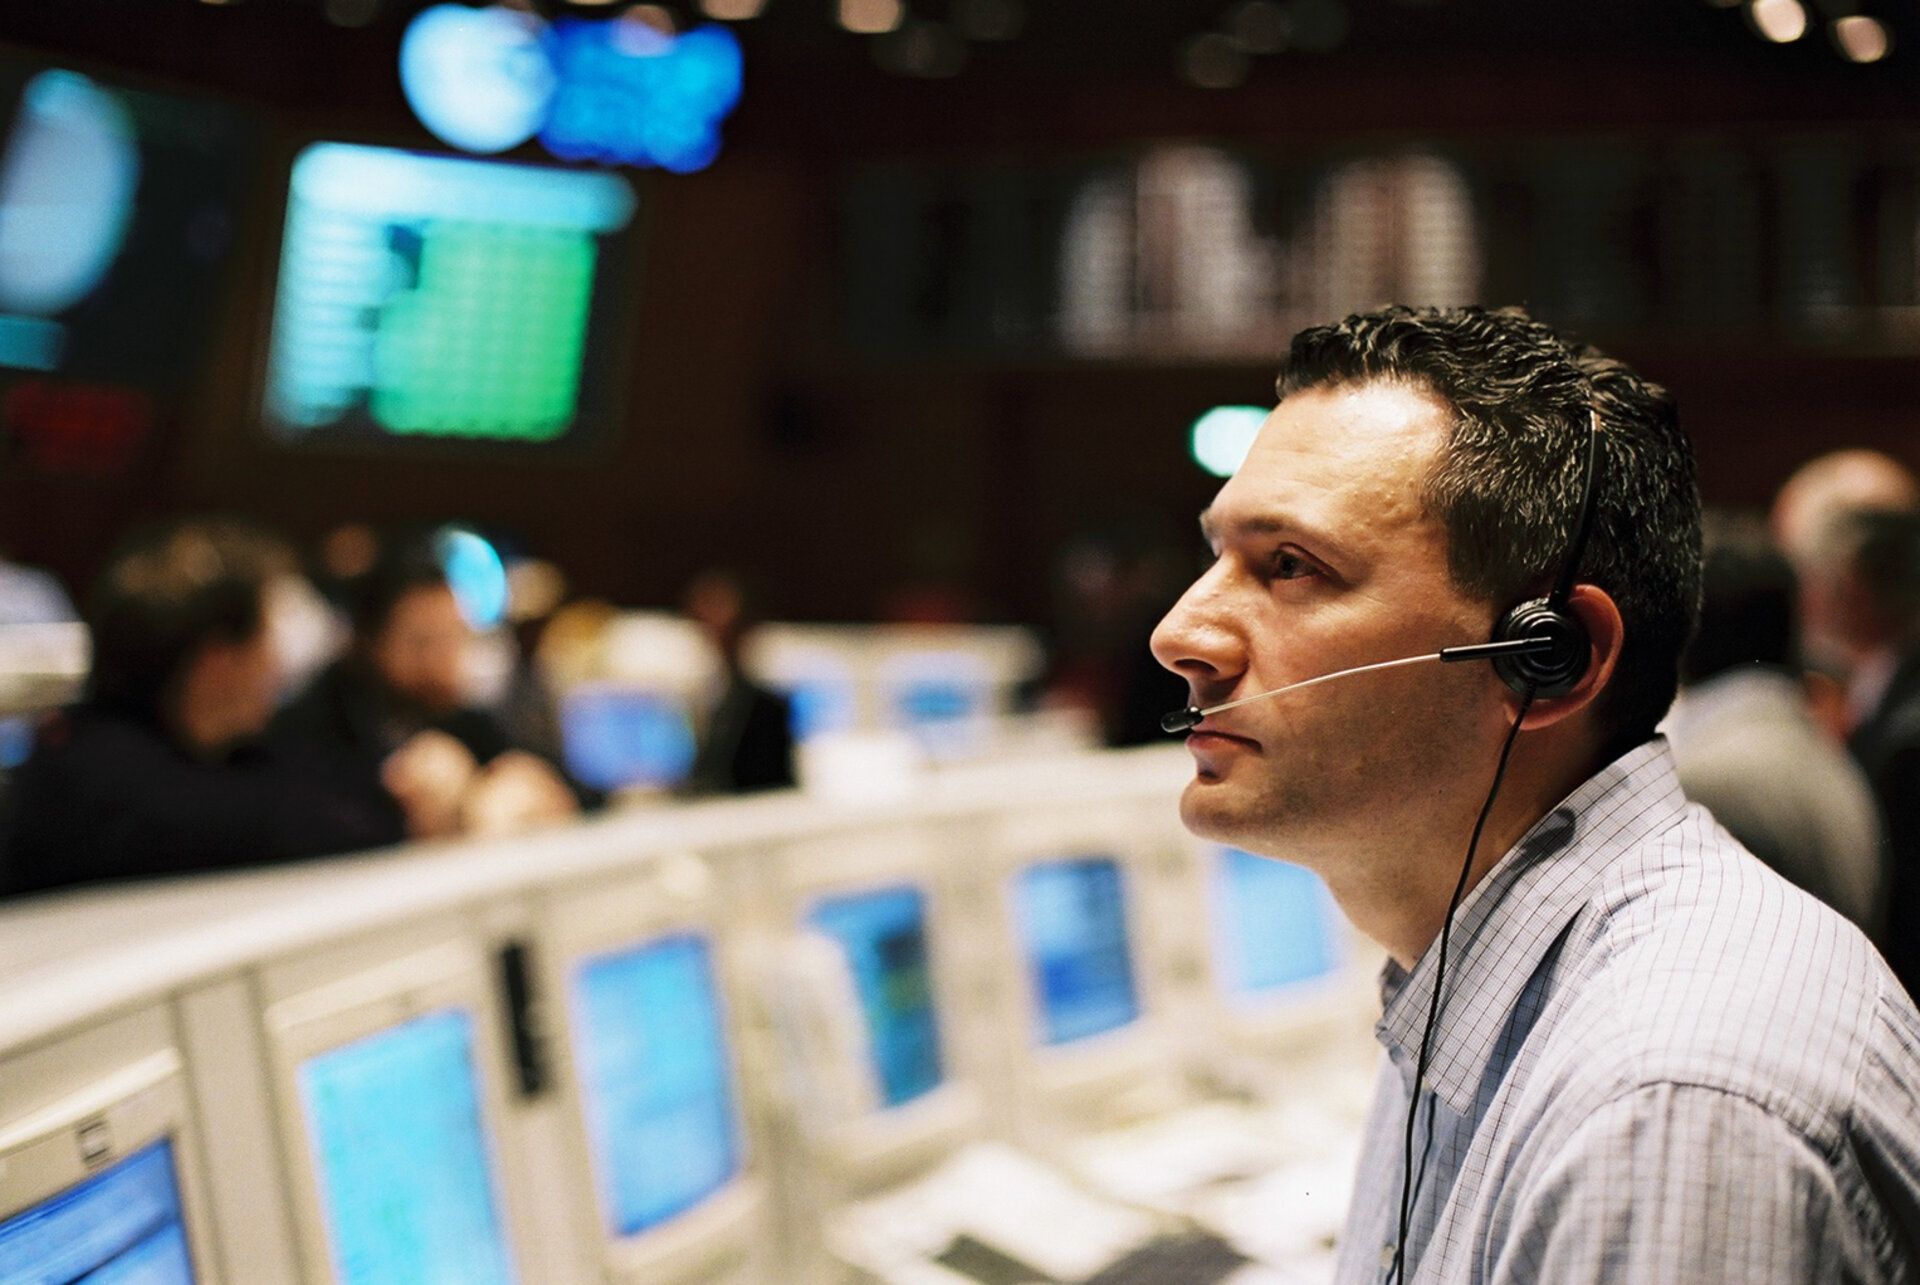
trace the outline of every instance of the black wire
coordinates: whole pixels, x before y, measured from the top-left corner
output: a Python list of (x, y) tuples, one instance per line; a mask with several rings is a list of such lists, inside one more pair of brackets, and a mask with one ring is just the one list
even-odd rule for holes
[[(1417, 1187), (1413, 1169), (1413, 1143), (1432, 1037), (1442, 1008), (1447, 955), (1453, 918), (1464, 895), (1477, 848), (1502, 784), (1518, 734), (1535, 696), (1531, 684), (1525, 693), (1500, 752), (1491, 786), (1476, 820), (1461, 869), (1443, 920), (1437, 955), (1434, 986), (1416, 1060), (1416, 1076), (1409, 1104), (1403, 1149), (1403, 1179), (1395, 1254), (1388, 1275), (1388, 1282), (1404, 1282), (1404, 1260), (1411, 1218), (1411, 1203)], [(1421, 1152), (1421, 1178), (1431, 1146), (1433, 1110), (1429, 1107), (1427, 1138)]]

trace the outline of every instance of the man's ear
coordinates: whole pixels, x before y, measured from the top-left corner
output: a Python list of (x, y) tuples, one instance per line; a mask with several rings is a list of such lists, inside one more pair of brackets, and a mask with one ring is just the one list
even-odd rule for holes
[(1534, 730), (1550, 726), (1590, 706), (1610, 683), (1618, 663), (1624, 638), (1624, 624), (1618, 607), (1609, 594), (1595, 585), (1581, 583), (1573, 589), (1565, 609), (1582, 623), (1588, 636), (1589, 660), (1585, 671), (1572, 689), (1561, 696), (1534, 699), (1528, 711), (1521, 729)]

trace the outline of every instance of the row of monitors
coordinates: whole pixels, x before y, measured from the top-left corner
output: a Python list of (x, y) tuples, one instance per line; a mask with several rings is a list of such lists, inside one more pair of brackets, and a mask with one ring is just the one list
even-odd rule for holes
[[(511, 1282), (520, 1279), (497, 1178), (501, 1163), (481, 1082), (482, 1040), (474, 1008), (452, 1002), (297, 1057), (293, 1076), (334, 1279), (344, 1282)], [(577, 1091), (605, 1236), (614, 1243), (643, 1237), (703, 1204), (741, 1175), (746, 1156), (737, 1056), (712, 932), (676, 929), (568, 962), (564, 997)], [(34, 1167), (0, 1153), (0, 1285), (183, 1285), (194, 1280), (173, 1136), (163, 1133), (118, 1146), (119, 1159), (74, 1183), (70, 1171), (51, 1175), (52, 1190), (20, 1191)], [(1035, 1049), (1082, 1044), (1127, 1027), (1142, 1016), (1137, 957), (1129, 933), (1129, 868), (1111, 856), (1090, 855), (1033, 863), (1014, 873), (1012, 891), (1016, 937), (1033, 998)], [(909, 880), (818, 897), (805, 912), (805, 926), (835, 943), (853, 984), (883, 1115), (934, 1091), (949, 1078), (933, 970), (927, 891)], [(1314, 877), (1295, 867), (1223, 848), (1211, 854), (1215, 970), (1228, 999), (1266, 1001), (1335, 971), (1342, 953), (1324, 889)]]
[[(594, 682), (568, 691), (559, 705), (562, 748), (569, 771), (581, 782), (605, 790), (633, 787), (671, 789), (683, 784), (695, 761), (696, 739), (687, 699), (663, 688)], [(885, 726), (907, 732), (932, 758), (962, 758), (1000, 702), (994, 680), (977, 658), (959, 650), (916, 654), (915, 663), (883, 683), (878, 697)], [(822, 666), (813, 674), (777, 685), (790, 706), (790, 729), (796, 744), (856, 727), (857, 692), (853, 675)]]

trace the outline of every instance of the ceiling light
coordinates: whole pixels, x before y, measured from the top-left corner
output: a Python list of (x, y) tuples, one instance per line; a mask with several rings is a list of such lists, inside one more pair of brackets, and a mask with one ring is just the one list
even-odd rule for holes
[(1852, 62), (1864, 64), (1877, 62), (1884, 58), (1891, 49), (1891, 36), (1885, 25), (1871, 17), (1856, 15), (1837, 19), (1831, 24), (1830, 35), (1842, 54)]
[(843, 29), (858, 34), (881, 34), (893, 31), (901, 25), (904, 17), (904, 8), (901, 0), (838, 0), (838, 20)]
[(1757, 31), (1765, 38), (1776, 43), (1789, 43), (1799, 39), (1805, 32), (1808, 24), (1807, 13), (1798, 0), (1752, 0), (1748, 10), (1749, 19)]

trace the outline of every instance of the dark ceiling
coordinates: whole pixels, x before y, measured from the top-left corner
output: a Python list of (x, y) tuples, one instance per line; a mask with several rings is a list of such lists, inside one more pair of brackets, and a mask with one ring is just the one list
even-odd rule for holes
[[(1279, 7), (1320, 35), (1252, 59), (1245, 90), (1348, 73), (1410, 68), (1577, 70), (1704, 77), (1773, 90), (1853, 115), (1911, 117), (1920, 88), (1920, 0), (1806, 0), (1815, 21), (1801, 40), (1780, 46), (1761, 39), (1743, 10), (1704, 0), (1279, 0)], [(391, 71), (400, 33), (421, 0), (149, 0), (7, 0), (0, 8), (0, 41), (213, 89), (293, 110), (352, 112), (398, 96)], [(961, 98), (1012, 83), (1064, 85), (1095, 81), (1200, 94), (1240, 92), (1185, 89), (1176, 70), (1178, 51), (1195, 36), (1230, 25), (1236, 0), (1013, 0), (1025, 6), (1012, 39), (966, 43), (958, 70), (941, 82)], [(871, 38), (849, 34), (835, 25), (831, 0), (768, 0), (761, 16), (734, 25), (745, 47), (749, 75), (814, 94), (859, 93), (888, 80)], [(1861, 12), (1880, 19), (1893, 34), (1892, 53), (1874, 66), (1853, 65), (1837, 52), (1820, 19)], [(909, 0), (908, 11), (926, 23), (943, 23), (971, 0)], [(609, 8), (545, 3), (546, 11), (606, 14)], [(665, 4), (684, 23), (700, 19), (688, 0)]]

